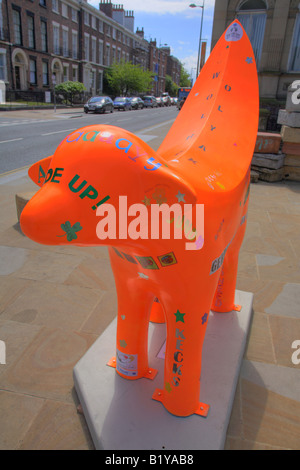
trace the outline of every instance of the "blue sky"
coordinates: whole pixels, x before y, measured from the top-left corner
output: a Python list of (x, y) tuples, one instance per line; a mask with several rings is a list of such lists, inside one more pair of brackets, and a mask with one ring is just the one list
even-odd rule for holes
[[(203, 5), (203, 0), (193, 2), (188, 0), (123, 0), (120, 4), (123, 4), (125, 10), (133, 10), (135, 18), (135, 28), (144, 28), (145, 37), (147, 40), (156, 39), (158, 46), (166, 44), (171, 47), (171, 53), (183, 63), (186, 70), (195, 78), (198, 50), (202, 8), (189, 8), (189, 3), (194, 3), (197, 5)], [(207, 57), (210, 51), (210, 47), (215, 0), (204, 0), (204, 10), (202, 36), (202, 40), (207, 40)], [(99, 0), (89, 0), (89, 3), (98, 8)], [(119, 3), (112, 0), (112, 3)]]

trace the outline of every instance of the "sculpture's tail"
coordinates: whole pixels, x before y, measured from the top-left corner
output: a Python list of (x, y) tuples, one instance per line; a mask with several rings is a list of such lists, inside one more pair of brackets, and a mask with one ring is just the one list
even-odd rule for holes
[(250, 41), (240, 23), (236, 20), (227, 29), (218, 42), (202, 70), (176, 120), (157, 152), (166, 160), (173, 161), (178, 171), (189, 174), (189, 180), (200, 181), (218, 172), (219, 187), (211, 188), (218, 190), (230, 189), (240, 183), (244, 177), (250, 165), (257, 135), (259, 99), (257, 73), (254, 55)]

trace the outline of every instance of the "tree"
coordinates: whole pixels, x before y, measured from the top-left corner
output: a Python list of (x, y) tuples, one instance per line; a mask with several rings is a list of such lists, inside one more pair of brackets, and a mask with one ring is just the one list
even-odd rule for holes
[(170, 96), (177, 96), (178, 88), (178, 87), (175, 82), (174, 83), (171, 77), (172, 76), (166, 75), (165, 80), (165, 91), (168, 92)]
[(67, 81), (62, 83), (55, 86), (55, 92), (63, 94), (67, 102), (69, 99), (71, 106), (73, 103), (74, 97), (79, 94), (86, 90), (85, 86), (81, 82), (73, 81)]
[(184, 68), (182, 64), (181, 69), (180, 86), (183, 87), (190, 87), (191, 85), (191, 79), (189, 74)]
[(153, 78), (153, 74), (148, 71), (144, 71), (139, 65), (134, 65), (130, 62), (121, 61), (120, 63), (114, 63), (106, 73), (106, 79), (109, 86), (113, 94), (126, 96), (126, 95), (134, 93), (140, 93), (147, 92), (151, 87)]

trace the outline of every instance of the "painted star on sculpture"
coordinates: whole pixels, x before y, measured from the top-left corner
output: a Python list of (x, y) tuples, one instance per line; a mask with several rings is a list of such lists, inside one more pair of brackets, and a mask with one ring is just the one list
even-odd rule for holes
[(179, 191), (178, 190), (178, 194), (176, 196), (178, 200), (178, 202), (185, 202), (184, 198), (185, 196), (185, 194), (184, 194)]
[(251, 57), (247, 57), (246, 61), (248, 64), (252, 64), (253, 62), (253, 58)]
[(181, 313), (178, 309), (176, 313), (173, 314), (176, 316), (176, 322), (180, 322), (179, 321), (184, 323), (184, 318), (183, 318), (185, 314), (186, 313)]
[(202, 316), (201, 320), (202, 318), (202, 326), (205, 322), (206, 323), (208, 316), (208, 314), (206, 313)]

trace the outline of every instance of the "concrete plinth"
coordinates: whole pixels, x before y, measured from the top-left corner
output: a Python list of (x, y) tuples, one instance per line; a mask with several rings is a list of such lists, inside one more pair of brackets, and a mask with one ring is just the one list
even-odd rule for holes
[(211, 312), (208, 322), (203, 354), (200, 401), (211, 405), (207, 418), (195, 415), (185, 418), (177, 417), (169, 413), (161, 404), (151, 398), (156, 388), (164, 389), (164, 359), (161, 357), (166, 336), (165, 324), (149, 324), (149, 366), (159, 370), (154, 380), (142, 379), (132, 381), (124, 379), (117, 375), (114, 369), (105, 364), (115, 353), (116, 318), (77, 364), (74, 369), (74, 382), (96, 449), (117, 450), (197, 450), (223, 449), (238, 377), (251, 320), (253, 295), (237, 290), (235, 302), (243, 307), (240, 312), (218, 313)]

